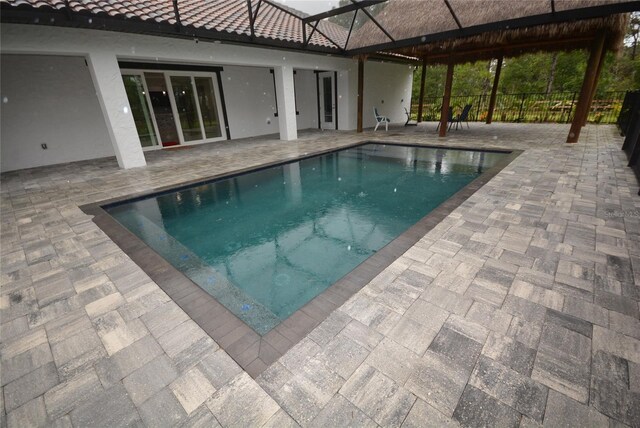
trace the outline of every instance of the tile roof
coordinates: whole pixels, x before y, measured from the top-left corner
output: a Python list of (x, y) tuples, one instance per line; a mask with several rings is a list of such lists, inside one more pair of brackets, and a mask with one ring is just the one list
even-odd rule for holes
[[(173, 0), (67, 0), (0, 0), (0, 4), (30, 9), (62, 11), (69, 7), (73, 13), (100, 15), (118, 18), (137, 19), (148, 22), (176, 24)], [(178, 0), (181, 25), (195, 28), (246, 35), (251, 34), (247, 3), (243, 0)], [(270, 39), (301, 43), (303, 42), (302, 20), (306, 14), (284, 6), (277, 6), (263, 1), (260, 6), (254, 27), (255, 36)], [(313, 33), (309, 44), (327, 48), (337, 48), (333, 41), (341, 47), (346, 43), (347, 30), (329, 21), (321, 21), (317, 31)], [(256, 10), (258, 0), (251, 0), (252, 10)], [(311, 27), (307, 25), (307, 34), (311, 34)]]

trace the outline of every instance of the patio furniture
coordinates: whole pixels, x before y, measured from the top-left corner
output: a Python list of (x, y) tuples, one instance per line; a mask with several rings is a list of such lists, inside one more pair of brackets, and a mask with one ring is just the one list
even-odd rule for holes
[[(468, 105), (465, 105), (462, 112), (455, 118), (454, 119), (456, 131), (458, 129), (458, 125), (462, 126), (462, 122), (466, 122), (467, 124), (468, 129), (469, 127), (468, 120), (468, 116), (472, 106), (471, 104), (466, 104)], [(449, 128), (450, 129), (451, 128), (451, 124)]]
[[(449, 109), (447, 120), (448, 125), (449, 123), (448, 130), (450, 130), (454, 122), (453, 111), (453, 107), (450, 106)], [(440, 126), (440, 122), (438, 122), (438, 127), (437, 125), (436, 131), (439, 130)]]
[(419, 122), (411, 120), (411, 116), (409, 111), (405, 106), (404, 109), (407, 119), (404, 125), (405, 126), (417, 126)]
[(388, 131), (388, 125), (390, 122), (389, 118), (385, 116), (380, 115), (378, 112), (377, 107), (374, 107), (374, 114), (376, 122), (376, 125), (374, 129), (374, 133), (378, 128), (378, 126), (382, 123), (384, 123), (385, 127), (385, 131)]

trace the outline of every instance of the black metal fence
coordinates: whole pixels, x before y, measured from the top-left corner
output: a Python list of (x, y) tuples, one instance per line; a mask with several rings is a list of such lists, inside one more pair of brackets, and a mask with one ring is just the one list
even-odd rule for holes
[[(498, 94), (492, 121), (532, 123), (538, 122), (569, 123), (573, 117), (579, 94), (578, 92), (557, 92), (548, 94), (542, 93)], [(616, 123), (623, 104), (625, 91), (613, 91), (604, 93), (593, 100), (588, 119), (589, 123), (602, 123), (611, 124)], [(450, 102), (455, 114), (459, 113), (466, 104), (472, 105), (468, 121), (485, 121), (487, 116), (490, 94), (480, 94), (468, 96), (452, 96)], [(442, 103), (442, 97), (425, 97), (423, 109), (423, 121), (436, 121), (440, 119), (440, 110)], [(413, 119), (417, 120), (418, 103), (414, 103), (411, 110)]]
[(622, 148), (625, 152), (629, 161), (628, 166), (632, 168), (640, 182), (640, 91), (631, 91), (626, 93), (622, 107), (617, 122), (621, 133), (625, 138)]
[(626, 92), (620, 112), (617, 120), (617, 124), (619, 128), (621, 136), (627, 135), (627, 132), (632, 121), (633, 115), (633, 111), (640, 103), (640, 90), (636, 91), (630, 91)]

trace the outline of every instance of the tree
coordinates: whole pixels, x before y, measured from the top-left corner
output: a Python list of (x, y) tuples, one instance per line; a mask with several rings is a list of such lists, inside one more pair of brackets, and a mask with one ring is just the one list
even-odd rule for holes
[(624, 41), (631, 44), (631, 59), (635, 61), (636, 55), (636, 50), (638, 42), (640, 38), (640, 12), (635, 12), (631, 14), (628, 27), (627, 34)]
[(558, 56), (557, 52), (554, 52), (552, 57), (548, 80), (547, 82), (546, 95), (550, 94), (553, 90), (553, 86), (557, 65)]
[(505, 58), (500, 81), (500, 90), (504, 93), (519, 93), (544, 92), (546, 88), (546, 84), (550, 67), (550, 58), (548, 55), (534, 54), (528, 54), (515, 58)]

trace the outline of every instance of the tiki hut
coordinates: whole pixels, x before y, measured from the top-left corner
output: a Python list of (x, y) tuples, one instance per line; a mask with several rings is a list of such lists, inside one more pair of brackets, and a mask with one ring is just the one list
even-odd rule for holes
[[(640, 8), (639, 3), (610, 0), (530, 0), (526, 1), (496, 0), (393, 0), (364, 8), (360, 16), (354, 15), (354, 24), (360, 19), (358, 26), (347, 38), (346, 51), (361, 55), (361, 60), (386, 54), (422, 62), (423, 72), (427, 64), (448, 64), (448, 69), (441, 113), (440, 136), (446, 135), (446, 124), (454, 65), (459, 63), (498, 59), (498, 65), (489, 106), (487, 123), (491, 123), (502, 59), (533, 52), (589, 49), (591, 53), (574, 119), (567, 142), (576, 142), (586, 119), (606, 52), (620, 50), (628, 22), (626, 11)], [(418, 115), (421, 118), (424, 93), (423, 78)]]

